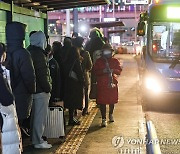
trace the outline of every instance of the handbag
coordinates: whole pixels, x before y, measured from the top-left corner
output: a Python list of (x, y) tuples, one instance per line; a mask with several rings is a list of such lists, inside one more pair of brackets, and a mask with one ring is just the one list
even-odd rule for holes
[(69, 73), (69, 77), (75, 81), (79, 81), (78, 80), (77, 74), (73, 71), (74, 66), (76, 62), (76, 60), (75, 60), (71, 68)]

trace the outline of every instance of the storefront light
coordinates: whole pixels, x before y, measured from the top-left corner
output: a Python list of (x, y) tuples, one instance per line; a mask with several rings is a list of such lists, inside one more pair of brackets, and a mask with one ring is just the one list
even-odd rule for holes
[(180, 7), (167, 7), (167, 18), (172, 19), (180, 19)]

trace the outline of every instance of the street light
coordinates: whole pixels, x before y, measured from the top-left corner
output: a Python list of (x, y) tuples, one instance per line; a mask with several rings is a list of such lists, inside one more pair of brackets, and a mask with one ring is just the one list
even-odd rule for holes
[(80, 30), (80, 31), (84, 33), (85, 31), (86, 33), (87, 27), (85, 25), (81, 25)]

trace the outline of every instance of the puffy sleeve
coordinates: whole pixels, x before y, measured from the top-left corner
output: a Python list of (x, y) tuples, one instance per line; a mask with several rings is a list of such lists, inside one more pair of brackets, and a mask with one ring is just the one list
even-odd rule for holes
[(23, 81), (27, 88), (30, 93), (34, 93), (36, 89), (36, 79), (34, 67), (30, 53), (27, 50), (22, 52), (21, 53), (22, 58), (20, 58), (20, 69), (21, 75), (23, 79)]
[(112, 73), (118, 75), (120, 75), (122, 70), (121, 65), (120, 67), (120, 62), (116, 59), (114, 59), (114, 65), (113, 69), (112, 67), (113, 71)]
[(100, 76), (104, 75), (103, 69), (106, 67), (103, 65), (103, 62), (101, 58), (100, 58), (98, 59), (97, 60), (93, 68), (93, 72), (94, 72), (96, 76)]
[(36, 65), (35, 70), (36, 68), (36, 75), (37, 81), (44, 92), (48, 93), (49, 92), (52, 90), (52, 83), (51, 85), (52, 81), (50, 75), (50, 71), (47, 63), (45, 55), (41, 52), (38, 54), (41, 54), (37, 57), (39, 58), (34, 60), (34, 64)]
[(13, 104), (14, 97), (13, 96), (9, 88), (2, 75), (0, 75), (0, 103), (4, 106), (8, 106), (12, 104)]
[(86, 70), (89, 71), (92, 69), (92, 64), (93, 66), (92, 61), (90, 55), (88, 51), (86, 51), (87, 61), (86, 66)]

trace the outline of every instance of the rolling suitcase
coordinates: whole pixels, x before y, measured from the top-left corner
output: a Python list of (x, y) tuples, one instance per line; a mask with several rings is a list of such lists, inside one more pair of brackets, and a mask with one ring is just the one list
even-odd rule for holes
[(47, 118), (45, 126), (45, 128), (43, 136), (46, 136), (48, 138), (59, 138), (65, 136), (64, 118), (64, 112), (63, 107), (49, 107), (48, 112)]

